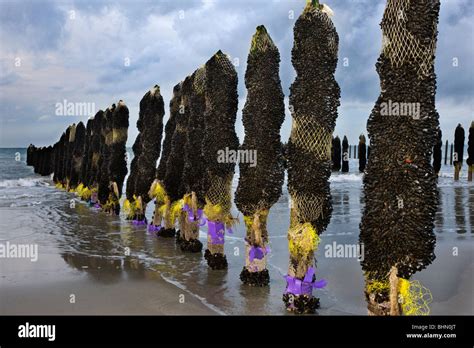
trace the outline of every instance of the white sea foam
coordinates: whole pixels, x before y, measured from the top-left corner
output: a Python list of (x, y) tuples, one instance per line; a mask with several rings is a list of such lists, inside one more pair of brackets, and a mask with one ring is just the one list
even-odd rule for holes
[(42, 178), (22, 178), (18, 179), (2, 180), (0, 182), (0, 187), (6, 187), (4, 188), (15, 187), (26, 187), (45, 186), (49, 186), (49, 184)]

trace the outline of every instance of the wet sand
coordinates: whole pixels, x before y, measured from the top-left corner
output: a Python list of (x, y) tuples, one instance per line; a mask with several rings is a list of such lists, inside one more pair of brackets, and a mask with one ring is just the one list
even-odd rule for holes
[[(219, 313), (213, 310), (188, 292), (163, 280), (155, 273), (141, 270), (129, 264), (127, 272), (117, 263), (113, 263), (99, 269), (89, 269), (84, 266), (83, 271), (78, 270), (72, 271), (55, 266), (54, 257), (50, 257), (47, 261), (42, 256), (43, 262), (34, 265), (28, 261), (22, 260), (8, 260), (1, 265), (0, 292), (0, 314), (5, 315), (147, 315), (214, 315)], [(15, 274), (21, 269), (21, 277)]]
[[(226, 235), (225, 250), (229, 265), (226, 271), (210, 271), (201, 253), (191, 254), (181, 252), (173, 239), (158, 238), (141, 227), (134, 226), (121, 217), (109, 216), (88, 207), (72, 194), (55, 189), (48, 178), (33, 176), (30, 168), (12, 161), (9, 176), (0, 181), (0, 243), (36, 244), (39, 252), (37, 263), (24, 259), (0, 259), (0, 314), (141, 314), (198, 315), (205, 314), (254, 315), (287, 315), (282, 300), (286, 283), (284, 279), (288, 265), (288, 244), (287, 237), (289, 205), (286, 189), (280, 200), (270, 211), (268, 227), (271, 251), (268, 258), (268, 267), (271, 279), (269, 287), (256, 288), (243, 285), (238, 276), (244, 264), (244, 227), (242, 223), (235, 228), (233, 235)], [(434, 262), (413, 277), (430, 290), (434, 300), (430, 305), (432, 315), (473, 315), (474, 235), (474, 184), (466, 182), (465, 177), (458, 183), (453, 182), (451, 168), (445, 167), (439, 184), (440, 202), (435, 219), (435, 231), (437, 239)], [(321, 235), (321, 242), (317, 254), (317, 276), (328, 281), (328, 287), (314, 291), (321, 303), (318, 315), (367, 315), (367, 309), (363, 293), (364, 285), (363, 273), (356, 256), (330, 257), (325, 254), (326, 247), (334, 244), (358, 245), (359, 225), (363, 208), (361, 175), (357, 173), (344, 174), (336, 174), (331, 177), (331, 188), (334, 209), (328, 229)], [(206, 232), (201, 230), (200, 239), (206, 245)], [(151, 218), (153, 207), (150, 203), (146, 215)], [(70, 303), (70, 294), (75, 294), (75, 303)]]

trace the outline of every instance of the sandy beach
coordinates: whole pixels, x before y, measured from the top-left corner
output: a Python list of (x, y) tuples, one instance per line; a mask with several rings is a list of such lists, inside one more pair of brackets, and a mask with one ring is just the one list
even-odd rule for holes
[[(0, 260), (0, 314), (69, 314), (220, 315), (287, 315), (281, 298), (286, 284), (284, 277), (288, 264), (288, 245), (287, 236), (289, 205), (286, 189), (278, 202), (272, 209), (269, 217), (270, 249), (268, 264), (271, 279), (269, 287), (256, 288), (243, 285), (238, 276), (244, 264), (244, 228), (242, 223), (236, 227), (232, 235), (226, 235), (225, 249), (229, 265), (227, 271), (212, 271), (207, 265), (202, 254), (188, 254), (180, 251), (173, 238), (158, 238), (141, 227), (134, 226), (121, 217), (109, 216), (88, 207), (73, 194), (57, 190), (48, 178), (35, 177), (24, 163), (13, 163), (15, 167), (5, 171), (6, 177), (0, 181), (0, 243), (33, 244), (38, 245), (38, 260), (8, 258)], [(457, 183), (453, 183), (451, 167), (445, 166), (439, 181), (440, 203), (435, 221), (436, 245), (436, 258), (431, 266), (413, 276), (432, 292), (433, 300), (430, 306), (432, 315), (474, 315), (473, 290), (474, 186), (466, 182), (464, 177)], [(331, 182), (334, 209), (328, 229), (321, 235), (321, 243), (316, 254), (318, 276), (327, 280), (328, 286), (315, 292), (322, 303), (318, 315), (367, 315), (367, 309), (363, 294), (364, 278), (357, 255), (337, 256), (326, 251), (335, 245), (357, 246), (363, 201), (361, 197), (362, 177), (356, 171), (356, 162), (351, 160), (351, 173), (332, 175)], [(206, 244), (206, 230), (201, 229), (200, 241)], [(147, 215), (151, 218), (153, 206), (149, 205)], [(75, 295), (75, 303), (70, 303), (71, 295)]]

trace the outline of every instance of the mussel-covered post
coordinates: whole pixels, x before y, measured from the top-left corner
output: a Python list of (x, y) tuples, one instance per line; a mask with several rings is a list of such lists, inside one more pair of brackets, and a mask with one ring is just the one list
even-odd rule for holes
[(182, 175), (184, 167), (186, 132), (187, 121), (189, 117), (188, 97), (193, 84), (188, 77), (180, 84), (179, 98), (174, 99), (170, 104), (171, 113), (175, 113), (175, 126), (171, 141), (171, 148), (166, 165), (166, 173), (163, 180), (164, 188), (166, 192), (167, 198), (162, 210), (162, 214), (166, 227), (160, 231), (160, 235), (169, 237), (174, 236), (176, 232), (175, 227), (176, 222), (181, 215), (183, 203), (182, 199), (185, 192), (182, 180)]
[(102, 127), (103, 119), (105, 116), (105, 111), (99, 110), (94, 117), (92, 127), (92, 131), (90, 155), (90, 164), (88, 172), (88, 177), (89, 187), (91, 192), (90, 205), (97, 206), (99, 205), (98, 195), (98, 191), (100, 175), (101, 152), (102, 144), (104, 141), (104, 137), (102, 133)]
[(227, 268), (227, 261), (224, 251), (224, 237), (226, 228), (230, 228), (234, 221), (231, 212), (232, 201), (231, 194), (231, 188), (234, 172), (236, 159), (230, 155), (236, 153), (239, 143), (235, 130), (235, 124), (238, 105), (237, 82), (237, 74), (233, 65), (227, 56), (219, 50), (205, 64), (206, 74), (205, 91), (206, 109), (204, 114), (205, 128), (203, 139), (203, 153), (207, 169), (206, 178), (206, 191), (204, 212), (208, 220), (208, 241), (205, 256), (209, 266), (213, 269), (222, 269)]
[(341, 169), (341, 163), (342, 159), (341, 154), (342, 150), (341, 146), (341, 142), (340, 138), (337, 136), (334, 138), (332, 138), (332, 147), (331, 151), (332, 161), (332, 171), (339, 172)]
[[(365, 206), (361, 223), (360, 241), (364, 246), (364, 257), (362, 265), (366, 280), (365, 293), (370, 315), (424, 314), (428, 313), (429, 291), (425, 295), (419, 304), (413, 294), (427, 291), (420, 284), (409, 281), (412, 275), (428, 266), (435, 259), (434, 250), (436, 239), (433, 231), (435, 214), (437, 209), (437, 177), (434, 172), (431, 161), (433, 147), (437, 140), (438, 116), (435, 107), (436, 78), (434, 67), (438, 17), (440, 5), (439, 0), (388, 0), (381, 24), (383, 35), (382, 50), (376, 65), (381, 84), (381, 92), (368, 121), (368, 130), (371, 146), (371, 151), (364, 179)], [(412, 110), (419, 111), (402, 115), (390, 112), (390, 108), (401, 103), (412, 106)]]
[(155, 85), (152, 89), (145, 94), (141, 100), (137, 127), (139, 133), (133, 145), (134, 156), (130, 168), (130, 172), (126, 186), (126, 199), (123, 206), (127, 214), (127, 219), (132, 220), (135, 225), (147, 224), (145, 213), (147, 204), (150, 200), (148, 193), (151, 186), (155, 178), (156, 162), (160, 155), (162, 134), (163, 132), (164, 102), (160, 92), (159, 86)]
[(188, 123), (186, 127), (186, 139), (184, 155), (184, 165), (182, 179), (185, 189), (186, 194), (183, 198), (183, 208), (181, 220), (179, 244), (182, 251), (193, 252), (200, 252), (203, 246), (199, 239), (199, 227), (206, 222), (203, 218), (203, 210), (205, 203), (205, 186), (206, 171), (202, 148), (204, 128), (205, 94), (205, 67), (201, 67), (194, 72), (191, 76), (192, 87), (187, 104), (189, 109)]
[(367, 152), (366, 143), (366, 139), (365, 137), (362, 133), (359, 137), (358, 153), (359, 165), (359, 172), (362, 173), (366, 170), (365, 169), (367, 161), (366, 150)]
[(270, 208), (276, 203), (281, 194), (284, 175), (284, 170), (282, 162), (280, 131), (285, 116), (284, 97), (279, 76), (280, 54), (264, 26), (258, 26), (253, 37), (248, 57), (245, 84), (248, 90), (246, 103), (243, 110), (243, 122), (245, 130), (245, 137), (240, 149), (241, 153), (246, 156), (239, 161), (240, 176), (235, 198), (236, 205), (243, 214), (246, 227), (246, 256), (245, 265), (240, 275), (242, 282), (249, 285), (260, 286), (268, 285), (270, 279), (266, 264), (267, 255), (269, 251), (268, 242), (267, 220)]
[(473, 179), (474, 165), (474, 121), (472, 121), (469, 129), (468, 144), (468, 150), (467, 148), (468, 156), (467, 162), (468, 168), (468, 181), (472, 181)]
[(120, 212), (120, 200), (122, 193), (124, 181), (128, 172), (127, 165), (126, 144), (128, 136), (129, 118), (129, 112), (128, 108), (122, 100), (119, 101), (113, 113), (112, 118), (112, 137), (110, 145), (110, 160), (108, 164), (110, 192), (110, 210), (118, 216)]
[(72, 125), (68, 127), (68, 130), (66, 134), (68, 135), (68, 140), (66, 144), (65, 163), (64, 172), (64, 176), (66, 180), (66, 190), (68, 191), (71, 189), (70, 184), (70, 178), (72, 163), (72, 156), (74, 148), (75, 136), (76, 126), (77, 125), (73, 124)]
[(464, 128), (459, 123), (455, 130), (454, 140), (454, 144), (453, 163), (455, 172), (454, 175), (454, 180), (459, 180), (459, 178), (463, 163), (464, 145), (465, 137), (465, 133)]
[(316, 281), (314, 255), (320, 240), (319, 235), (325, 230), (330, 219), (332, 209), (329, 183), (328, 179), (331, 173), (331, 141), (336, 121), (340, 95), (340, 89), (334, 77), (336, 67), (339, 37), (330, 17), (332, 11), (326, 6), (313, 2), (308, 4), (296, 22), (294, 29), (294, 45), (292, 51), (292, 62), (297, 74), (295, 80), (290, 89), (290, 104), (293, 110), (293, 123), (289, 141), (288, 168), (288, 190), (291, 198), (290, 223), (288, 234), (290, 257), (286, 289), (283, 299), (288, 310), (300, 313), (314, 313), (320, 300), (312, 295), (313, 288), (324, 286), (324, 280)]
[(152, 219), (152, 221), (148, 227), (149, 232), (155, 232), (159, 235), (165, 237), (171, 237), (175, 235), (174, 221), (172, 225), (170, 217), (171, 209), (171, 201), (165, 189), (164, 180), (167, 174), (168, 168), (168, 163), (172, 150), (172, 141), (176, 127), (176, 123), (179, 112), (179, 108), (181, 97), (181, 88), (182, 82), (181, 82), (174, 86), (172, 99), (170, 101), (170, 115), (165, 127), (163, 146), (161, 155), (158, 167), (156, 171), (156, 177), (151, 186), (149, 192), (149, 197), (155, 200), (155, 207)]
[(76, 127), (75, 134), (75, 139), (73, 148), (72, 152), (70, 178), (70, 188), (75, 190), (79, 184), (79, 179), (81, 172), (81, 168), (83, 160), (84, 154), (85, 130), (85, 125), (80, 121)]
[(110, 204), (111, 192), (109, 164), (111, 152), (111, 145), (113, 137), (113, 128), (112, 121), (113, 113), (116, 107), (114, 103), (111, 107), (107, 108), (101, 120), (101, 124), (100, 129), (101, 135), (100, 156), (99, 161), (98, 184), (98, 199), (100, 207), (104, 212), (111, 213), (112, 204)]
[(91, 164), (92, 158), (91, 144), (92, 142), (92, 136), (93, 118), (89, 118), (86, 125), (84, 144), (83, 157), (81, 164), (79, 180), (79, 184), (76, 190), (81, 199), (85, 201), (89, 201), (91, 196), (90, 184), (88, 178), (89, 180), (89, 172)]

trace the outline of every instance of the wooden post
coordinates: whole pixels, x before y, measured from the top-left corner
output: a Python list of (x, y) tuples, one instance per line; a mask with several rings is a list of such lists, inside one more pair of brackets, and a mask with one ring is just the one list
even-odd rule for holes
[(453, 165), (453, 153), (454, 145), (452, 142), (450, 149), (450, 165)]
[(444, 164), (447, 165), (448, 153), (448, 140), (446, 140), (445, 149), (445, 159)]
[(396, 267), (392, 266), (390, 273), (389, 279), (390, 285), (390, 315), (393, 316), (399, 316), (400, 314), (400, 310), (398, 300), (398, 282), (399, 284), (398, 277), (398, 272)]
[(474, 165), (470, 165), (468, 168), (468, 181), (472, 181), (473, 179)]
[(357, 145), (354, 145), (354, 159), (355, 159), (359, 158), (357, 156)]
[(457, 181), (459, 180), (460, 172), (460, 167), (459, 163), (456, 163), (454, 166), (454, 180)]
[(352, 155), (351, 146), (350, 144), (349, 147), (349, 158), (353, 158), (350, 156)]

